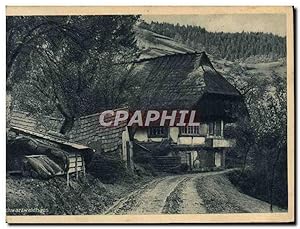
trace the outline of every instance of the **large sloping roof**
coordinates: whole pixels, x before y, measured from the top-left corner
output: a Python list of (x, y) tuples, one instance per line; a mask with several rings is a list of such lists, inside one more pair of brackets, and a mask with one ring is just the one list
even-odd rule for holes
[[(125, 130), (126, 122), (119, 123), (118, 126), (106, 127), (100, 126), (99, 119), (100, 113), (90, 115), (81, 117), (75, 120), (73, 128), (65, 135), (60, 134), (59, 131), (63, 123), (63, 119), (55, 118), (47, 116), (37, 117), (32, 116), (29, 112), (17, 111), (16, 110), (12, 112), (11, 123), (10, 123), (12, 128), (23, 133), (32, 135), (65, 145), (80, 149), (85, 149), (84, 145), (93, 147), (95, 142), (100, 145), (101, 150), (105, 152), (115, 151), (119, 149), (122, 144), (122, 132)], [(115, 116), (111, 116), (109, 119), (113, 120)]]
[(178, 53), (169, 55), (165, 55), (137, 61), (132, 72), (132, 77), (138, 77), (141, 82), (141, 86), (137, 91), (135, 107), (142, 109), (188, 109), (195, 105), (204, 94), (217, 94), (227, 96), (241, 97), (241, 96), (238, 90), (234, 87), (221, 75), (216, 71), (205, 52), (199, 53)]

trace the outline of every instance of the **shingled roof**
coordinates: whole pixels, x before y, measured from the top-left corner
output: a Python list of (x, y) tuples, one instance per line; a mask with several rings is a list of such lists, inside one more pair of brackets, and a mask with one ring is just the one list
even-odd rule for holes
[(132, 72), (132, 77), (138, 77), (142, 82), (137, 94), (136, 102), (134, 107), (142, 109), (189, 109), (195, 105), (204, 94), (218, 94), (223, 96), (242, 97), (238, 90), (234, 87), (221, 75), (216, 71), (205, 52), (200, 53), (187, 53), (183, 54), (179, 53), (175, 54), (162, 56), (141, 60), (136, 63), (133, 71)]
[[(59, 131), (63, 123), (63, 119), (55, 118), (47, 116), (37, 117), (32, 116), (29, 112), (17, 111), (16, 110), (12, 112), (11, 122), (10, 124), (12, 129), (23, 133), (32, 135), (46, 139), (51, 141), (76, 147), (80, 147), (89, 146), (93, 148), (95, 145), (95, 141), (99, 145), (102, 151), (107, 152), (119, 150), (122, 144), (122, 133), (126, 127), (126, 122), (119, 123), (119, 125), (115, 127), (104, 127), (99, 124), (99, 119), (100, 113), (90, 115), (81, 117), (75, 120), (73, 128), (65, 135), (60, 134)], [(109, 119), (115, 119), (112, 115)]]

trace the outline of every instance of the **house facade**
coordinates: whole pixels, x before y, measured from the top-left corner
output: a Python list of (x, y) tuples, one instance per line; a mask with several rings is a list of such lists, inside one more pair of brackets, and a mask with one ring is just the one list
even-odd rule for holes
[(173, 127), (167, 127), (153, 126), (146, 128), (141, 128), (137, 129), (133, 139), (137, 142), (135, 143), (142, 144), (145, 148), (148, 145), (159, 144), (166, 140), (169, 142), (172, 149), (170, 153), (163, 155), (167, 157), (172, 157), (180, 156), (180, 164), (186, 164), (190, 170), (205, 169), (213, 167), (225, 167), (225, 157), (226, 153), (235, 143), (235, 139), (228, 139), (224, 138), (224, 120), (216, 120), (218, 121), (204, 122), (201, 123), (197, 126)]

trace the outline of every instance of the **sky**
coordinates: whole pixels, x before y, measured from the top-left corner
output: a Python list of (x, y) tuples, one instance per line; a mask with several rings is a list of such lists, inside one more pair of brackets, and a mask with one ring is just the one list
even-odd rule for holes
[(181, 25), (195, 25), (203, 27), (208, 31), (213, 32), (243, 32), (241, 31), (250, 32), (260, 32), (271, 33), (282, 36), (286, 36), (286, 15), (282, 14), (215, 14), (213, 15), (143, 15), (142, 18), (147, 22), (155, 21), (162, 22), (166, 22), (175, 24), (179, 23)]

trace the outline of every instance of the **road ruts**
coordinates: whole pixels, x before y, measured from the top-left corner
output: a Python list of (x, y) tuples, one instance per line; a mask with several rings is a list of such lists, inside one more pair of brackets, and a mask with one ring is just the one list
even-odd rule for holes
[(226, 172), (225, 170), (220, 172), (213, 172), (189, 174), (169, 176), (161, 178), (158, 178), (145, 185), (116, 202), (111, 208), (107, 210), (105, 214), (128, 214), (132, 215), (153, 214), (157, 214), (168, 213), (164, 210), (167, 205), (167, 201), (173, 201), (168, 198), (172, 193), (177, 192), (177, 196), (179, 200), (180, 204), (178, 207), (177, 212), (183, 214), (190, 214), (205, 213), (206, 211), (204, 204), (197, 192), (196, 187), (197, 178), (207, 176), (218, 174)]

